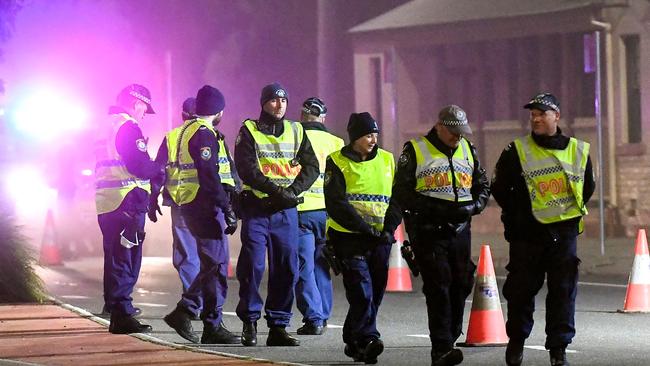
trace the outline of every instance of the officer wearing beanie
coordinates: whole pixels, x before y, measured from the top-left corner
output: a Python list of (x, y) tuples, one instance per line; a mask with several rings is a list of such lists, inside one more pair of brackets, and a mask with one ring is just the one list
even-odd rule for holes
[[(226, 180), (222, 181), (221, 160), (228, 161), (228, 152), (218, 139), (218, 134), (213, 127), (213, 121), (222, 117), (226, 101), (218, 89), (205, 84), (198, 92), (195, 101), (195, 111), (191, 110), (191, 100), (186, 100), (184, 113), (192, 119), (184, 120), (183, 125), (168, 132), (159, 149), (157, 159), (167, 163), (166, 179), (164, 183), (166, 194), (171, 200), (172, 216), (172, 229), (174, 237), (174, 262), (183, 283), (183, 293), (175, 309), (164, 317), (165, 322), (184, 338), (198, 344), (199, 339), (194, 333), (191, 320), (198, 317), (203, 321), (203, 331), (200, 342), (204, 344), (235, 344), (240, 342), (240, 337), (232, 334), (223, 324), (222, 309), (226, 297), (229, 254), (224, 217), (231, 209)], [(157, 195), (160, 188), (156, 187), (156, 197), (151, 200), (150, 218), (155, 221), (158, 208)]]
[(321, 174), (311, 187), (303, 193), (304, 202), (298, 205), (299, 221), (299, 277), (296, 287), (296, 304), (303, 317), (304, 325), (296, 330), (299, 335), (320, 335), (324, 331), (332, 309), (332, 284), (329, 265), (323, 255), (323, 249), (325, 245), (326, 215), (323, 188), (325, 165), (326, 158), (330, 153), (340, 150), (344, 144), (343, 140), (329, 132), (324, 124), (326, 118), (327, 108), (324, 102), (315, 96), (305, 100), (302, 105), (301, 116), (301, 122), (311, 143), (318, 160)]
[(385, 291), (388, 275), (388, 262), (391, 246), (395, 241), (393, 233), (401, 221), (401, 214), (390, 198), (395, 164), (392, 153), (378, 148), (378, 124), (368, 112), (351, 113), (348, 124), (349, 144), (327, 157), (324, 184), (325, 203), (327, 212), (328, 242), (342, 262), (342, 275), (349, 307), (343, 329), (344, 353), (355, 360), (371, 364), (377, 362), (377, 356), (383, 352), (384, 346), (376, 325), (377, 314)]
[(403, 213), (407, 232), (412, 243), (416, 262), (423, 279), (423, 290), (426, 300), (431, 346), (432, 365), (456, 365), (463, 361), (462, 351), (453, 346), (462, 331), (463, 315), (466, 299), (472, 290), (476, 266), (471, 260), (471, 217), (478, 214), (484, 209), (490, 194), (487, 176), (480, 164), (476, 150), (466, 137), (471, 131), (465, 111), (456, 105), (449, 105), (440, 110), (436, 123), (427, 135), (410, 140), (405, 144), (398, 162), (394, 191), (394, 197)]
[[(286, 90), (277, 82), (262, 88), (260, 103), (262, 110), (258, 120), (247, 119), (243, 123), (236, 141), (235, 160), (243, 184), (241, 196), (241, 216), (242, 220), (241, 237), (242, 246), (237, 266), (236, 273), (240, 284), (239, 301), (236, 311), (243, 324), (242, 345), (254, 347), (257, 343), (257, 322), (264, 304), (269, 334), (266, 342), (267, 346), (298, 346), (300, 342), (284, 330), (289, 325), (294, 297), (294, 289), (298, 276), (298, 216), (296, 207), (300, 202), (298, 196), (312, 185), (319, 175), (319, 164), (302, 124), (285, 119), (288, 97)], [(265, 305), (259, 294), (259, 287), (264, 271), (267, 251), (269, 266), (268, 294)]]
[(563, 134), (558, 124), (560, 117), (560, 104), (557, 98), (549, 93), (540, 93), (532, 98), (523, 108), (530, 110), (531, 133), (510, 143), (502, 153), (496, 165), (491, 186), (493, 195), (502, 210), (501, 218), (504, 225), (504, 235), (510, 246), (509, 253), (508, 274), (502, 291), (507, 303), (507, 315), (506, 330), (510, 340), (505, 352), (507, 365), (521, 365), (523, 358), (524, 342), (532, 330), (535, 296), (543, 285), (546, 277), (548, 292), (546, 302), (546, 339), (545, 346), (549, 351), (551, 365), (568, 365), (565, 349), (575, 335), (575, 303), (578, 275), (577, 238), (583, 227), (582, 217), (587, 214), (586, 204), (594, 192), (595, 186), (588, 143)]
[(104, 313), (110, 313), (109, 332), (119, 334), (146, 332), (151, 331), (151, 327), (137, 321), (134, 317), (139, 310), (133, 307), (131, 295), (134, 286), (137, 281), (141, 265), (143, 243), (145, 234), (144, 229), (151, 180), (164, 174), (163, 166), (152, 161), (147, 151), (147, 141), (144, 137), (139, 125), (145, 115), (154, 113), (151, 103), (151, 94), (147, 88), (138, 84), (132, 84), (123, 89), (117, 97), (117, 104), (109, 108), (108, 120), (98, 127), (95, 150), (96, 154), (96, 206), (99, 224), (103, 238), (104, 262)]

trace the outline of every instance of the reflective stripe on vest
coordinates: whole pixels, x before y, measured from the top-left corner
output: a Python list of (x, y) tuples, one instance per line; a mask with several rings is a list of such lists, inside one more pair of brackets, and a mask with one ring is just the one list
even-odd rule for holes
[[(342, 155), (340, 150), (330, 154), (331, 159), (341, 171), (344, 177), (346, 186), (346, 199), (364, 221), (378, 230), (382, 231), (385, 214), (390, 200), (395, 166), (393, 155), (385, 150), (378, 149), (376, 157), (371, 160), (360, 162), (355, 162)], [(337, 231), (352, 233), (353, 231), (346, 229), (344, 225), (328, 217), (327, 226)]]
[(450, 165), (448, 157), (440, 151), (423, 136), (409, 141), (414, 149), (416, 160), (416, 192), (429, 197), (456, 202), (466, 202), (472, 200), (471, 189), (473, 181), (474, 162), (468, 141), (461, 137), (459, 145), (452, 157), (452, 164)]
[(219, 145), (218, 160), (218, 173), (220, 177), (221, 183), (235, 187), (235, 182), (231, 170), (230, 162), (228, 158), (229, 153), (226, 149), (225, 143), (223, 139), (218, 140)]
[[(244, 123), (254, 139), (259, 170), (273, 183), (282, 187), (288, 187), (295, 180), (301, 169), (300, 165), (295, 165), (298, 150), (302, 142), (304, 132), (301, 124), (287, 120), (283, 121), (284, 129), (283, 133), (278, 137), (260, 132), (257, 128), (256, 122), (252, 120), (246, 120)], [(257, 197), (262, 198), (267, 196), (266, 193), (256, 190), (244, 183), (243, 190), (251, 190)]]
[(514, 141), (522, 168), (522, 172), (529, 192), (533, 216), (540, 222), (545, 224), (557, 222), (587, 215), (587, 210), (583, 200), (584, 175), (590, 147), (589, 143), (571, 137), (567, 148), (560, 150), (542, 148), (534, 142), (531, 135)]
[(126, 166), (117, 152), (115, 146), (116, 135), (120, 127), (128, 121), (137, 122), (127, 114), (123, 113), (110, 115), (110, 124), (106, 126), (98, 134), (99, 137), (95, 144), (96, 164), (95, 168), (96, 210), (97, 214), (101, 214), (111, 212), (117, 209), (121, 204), (123, 200), (130, 191), (136, 188), (141, 188), (150, 193), (150, 187), (149, 180), (139, 179), (128, 171)]
[(319, 130), (305, 130), (319, 163), (320, 173), (318, 177), (311, 187), (302, 194), (305, 202), (297, 206), (299, 212), (305, 211), (325, 209), (325, 204), (323, 191), (325, 166), (327, 156), (333, 152), (341, 149), (344, 145), (344, 141), (340, 138), (328, 132)]
[(189, 152), (189, 141), (201, 127), (206, 127), (216, 136), (211, 124), (199, 118), (185, 121), (183, 125), (172, 130), (167, 134), (168, 158), (168, 163), (166, 167), (167, 178), (165, 186), (172, 200), (178, 205), (182, 205), (192, 202), (196, 197), (199, 187), (198, 173), (193, 160)]

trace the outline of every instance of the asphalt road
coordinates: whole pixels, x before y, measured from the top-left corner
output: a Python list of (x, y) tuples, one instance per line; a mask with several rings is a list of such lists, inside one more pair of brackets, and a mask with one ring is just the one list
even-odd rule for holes
[[(583, 276), (579, 289), (576, 315), (577, 335), (567, 352), (571, 365), (649, 365), (650, 314), (622, 314), (615, 311), (622, 307), (626, 289), (626, 279), (621, 277)], [(413, 282), (413, 292), (387, 294), (379, 312), (378, 326), (386, 347), (379, 359), (379, 365), (430, 365), (430, 347), (424, 298), (420, 291), (422, 285), (417, 278)], [(325, 335), (319, 336), (296, 336), (303, 342), (300, 347), (264, 347), (268, 330), (264, 321), (259, 321), (258, 347), (228, 346), (216, 346), (204, 347), (215, 351), (277, 361), (314, 365), (351, 365), (355, 363), (344, 355), (341, 330), (347, 307), (341, 280), (339, 276), (335, 280), (335, 299), (334, 312)], [(133, 295), (135, 304), (144, 310), (140, 320), (154, 326), (153, 336), (168, 341), (190, 345), (163, 322), (162, 317), (174, 308), (180, 293), (180, 282), (169, 258), (149, 257), (144, 260), (139, 282)], [(67, 263), (62, 267), (42, 268), (39, 272), (52, 295), (62, 301), (95, 313), (100, 311), (102, 306), (102, 258), (88, 258)], [(543, 289), (538, 296), (534, 330), (526, 344), (524, 365), (548, 365), (548, 353), (543, 349), (544, 339), (545, 293)], [(464, 365), (503, 365), (504, 347), (462, 348), (465, 355)], [(235, 332), (241, 332), (241, 323), (234, 313), (237, 300), (238, 282), (230, 279), (224, 319), (228, 328)], [(289, 331), (293, 333), (301, 324), (300, 314), (295, 310)], [(465, 330), (471, 307), (471, 294), (465, 312)], [(195, 330), (201, 331), (201, 321), (193, 323)], [(500, 290), (503, 278), (498, 278)], [(266, 289), (264, 282), (261, 291)]]

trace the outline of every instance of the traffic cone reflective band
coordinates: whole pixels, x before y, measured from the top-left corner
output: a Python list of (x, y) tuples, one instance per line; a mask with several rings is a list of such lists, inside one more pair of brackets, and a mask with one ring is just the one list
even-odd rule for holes
[(40, 265), (61, 265), (62, 262), (58, 246), (56, 242), (56, 235), (53, 216), (51, 208), (47, 213), (39, 260)]
[(618, 310), (622, 312), (650, 312), (650, 259), (645, 229), (639, 229), (635, 245), (635, 255), (631, 272), (629, 278), (625, 301), (623, 310)]
[(508, 341), (505, 328), (505, 324), (501, 307), (496, 279), (489, 245), (482, 245), (478, 264), (478, 271), (475, 284), (472, 307), (469, 322), (466, 340), (463, 346), (505, 346)]
[(394, 292), (408, 292), (412, 291), (412, 286), (409, 268), (402, 257), (401, 254), (400, 248), (404, 240), (404, 235), (403, 226), (401, 223), (395, 231), (395, 236), (396, 242), (392, 246), (389, 258), (389, 265), (387, 286), (385, 291)]

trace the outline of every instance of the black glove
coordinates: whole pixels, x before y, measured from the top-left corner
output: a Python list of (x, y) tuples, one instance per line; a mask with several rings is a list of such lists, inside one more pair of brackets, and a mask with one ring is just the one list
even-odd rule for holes
[(413, 275), (413, 276), (417, 277), (419, 274), (419, 268), (413, 251), (412, 246), (408, 240), (404, 240), (404, 241), (401, 247), (401, 254), (408, 266)]
[(162, 216), (161, 208), (160, 207), (158, 203), (158, 195), (155, 196), (151, 195), (149, 201), (148, 210), (147, 214), (150, 220), (155, 223), (158, 219), (156, 213), (160, 214)]
[(396, 242), (396, 239), (395, 239), (393, 234), (387, 231), (382, 231), (379, 238), (379, 245), (391, 245)]
[(382, 233), (374, 227), (371, 226), (368, 232), (366, 233), (370, 236), (370, 240), (373, 241), (379, 241), (382, 235)]
[(237, 222), (237, 218), (232, 208), (231, 208), (224, 210), (224, 216), (226, 227), (224, 231), (225, 234), (230, 235), (234, 234), (237, 229), (238, 225)]
[(457, 207), (454, 211), (450, 216), (450, 223), (465, 223), (469, 220), (476, 210), (476, 202), (472, 202), (469, 204)]
[(292, 190), (287, 188), (279, 187), (278, 191), (271, 196), (271, 200), (272, 204), (275, 209), (280, 210), (296, 207), (300, 202), (299, 198), (295, 194)]
[(322, 249), (322, 253), (324, 258), (331, 268), (335, 276), (341, 273), (343, 268), (343, 264), (340, 258), (335, 255), (334, 247), (330, 244), (326, 244)]

